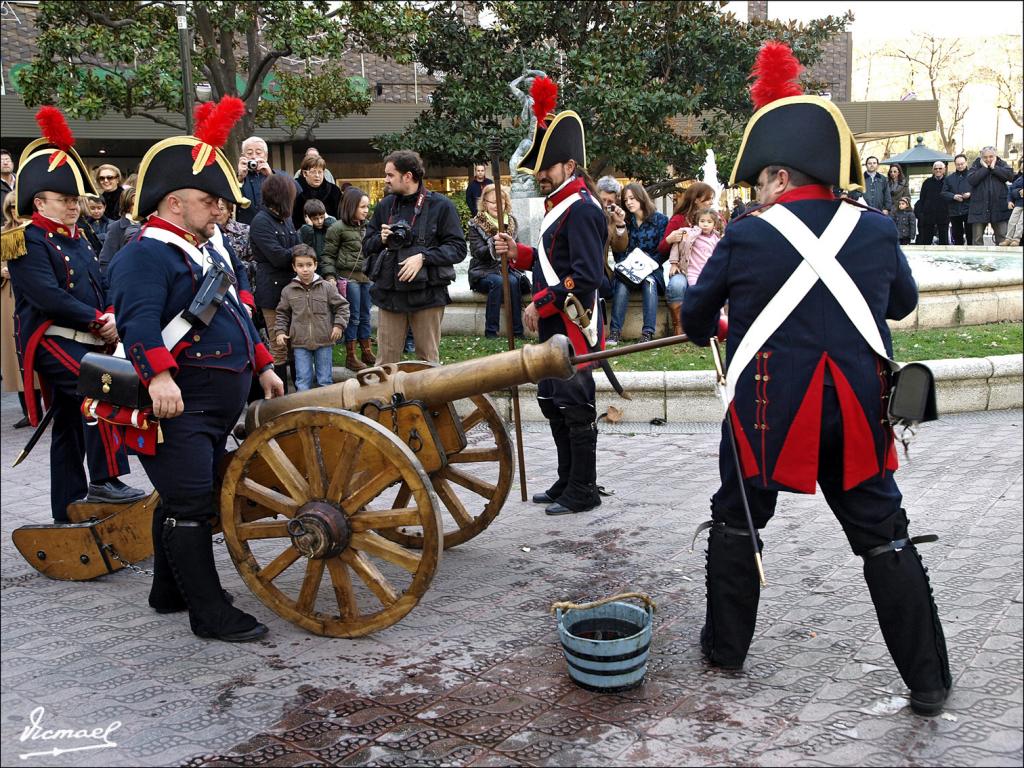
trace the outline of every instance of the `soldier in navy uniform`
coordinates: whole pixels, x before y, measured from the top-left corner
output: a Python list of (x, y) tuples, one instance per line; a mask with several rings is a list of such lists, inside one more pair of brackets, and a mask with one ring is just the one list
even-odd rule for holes
[[(603, 281), (607, 223), (596, 193), (584, 170), (586, 161), (584, 131), (580, 117), (571, 109), (552, 116), (555, 85), (546, 78), (537, 78), (531, 89), (538, 118), (532, 145), (518, 166), (520, 171), (534, 175), (546, 196), (541, 249), (519, 244), (506, 234), (495, 237), (497, 255), (508, 253), (515, 269), (533, 269), (534, 299), (523, 312), (524, 327), (539, 334), (541, 342), (556, 334), (566, 334), (579, 354), (604, 349), (603, 321), (597, 295)], [(597, 434), (594, 378), (589, 365), (584, 365), (567, 381), (545, 379), (538, 383), (538, 405), (549, 423), (558, 456), (558, 479), (547, 491), (533, 496), (533, 502), (547, 505), (545, 511), (549, 516), (585, 512), (601, 505), (596, 475)]]
[(702, 652), (714, 666), (741, 668), (753, 636), (759, 599), (759, 583), (740, 492), (743, 482), (756, 528), (763, 528), (773, 516), (779, 491), (814, 493), (817, 482), (855, 552), (863, 558), (863, 571), (886, 644), (908, 689), (913, 711), (926, 717), (940, 714), (951, 684), (945, 640), (925, 569), (908, 529), (908, 520), (893, 472), (898, 464), (887, 409), (892, 381), (888, 360), (893, 350), (886, 319), (903, 319), (917, 304), (917, 288), (890, 217), (847, 199), (834, 199), (830, 186), (853, 190), (864, 184), (855, 141), (841, 113), (830, 101), (804, 95), (786, 75), (777, 75), (769, 57), (791, 62), (790, 72), (801, 68), (785, 46), (769, 42), (759, 56), (760, 78), (751, 89), (757, 111), (747, 125), (730, 182), (757, 188), (759, 205), (731, 223), (683, 306), (683, 321), (692, 341), (707, 346), (726, 300), (729, 307), (727, 415), (736, 437), (741, 478), (724, 423), (720, 460), (721, 486), (712, 499), (707, 565), (707, 613), (701, 636)]
[[(21, 156), (16, 186), (18, 216), (32, 219), (24, 229), (25, 255), (8, 263), (14, 294), (18, 350), (25, 376), (25, 392), (32, 392), (36, 375), (40, 378), (44, 395), (54, 413), (50, 456), (51, 468), (51, 509), (55, 522), (68, 522), (67, 504), (85, 497), (89, 502), (125, 503), (145, 497), (143, 491), (129, 487), (116, 478), (129, 472), (121, 430), (106, 424), (86, 427), (80, 410), (81, 400), (76, 394), (80, 361), (86, 353), (112, 349), (117, 340), (115, 318), (108, 303), (105, 281), (99, 270), (98, 256), (77, 227), (79, 196), (96, 193), (89, 171), (73, 147), (74, 139), (61, 113), (53, 107), (43, 107), (36, 116), (45, 136), (29, 144)], [(34, 397), (25, 399), (31, 425), (38, 426), (40, 417)], [(87, 458), (90, 481), (87, 486), (83, 458)]]
[(233, 170), (219, 147), (244, 108), (239, 100), (227, 97), (196, 126), (196, 135), (162, 140), (147, 152), (140, 165), (134, 218), (146, 221), (139, 238), (117, 253), (110, 266), (111, 297), (118, 310), (118, 325), (127, 354), (152, 399), (154, 416), (159, 417), (164, 439), (153, 455), (139, 457), (162, 501), (154, 517), (154, 580), (148, 602), (160, 614), (187, 609), (194, 634), (232, 642), (256, 640), (267, 632), (266, 626), (234, 606), (220, 585), (212, 549), (212, 521), (219, 511), (214, 487), (217, 463), (225, 451), (226, 439), (242, 411), (254, 375), (268, 398), (283, 394), (283, 386), (236, 287), (231, 288), (207, 325), (180, 317), (215, 268), (233, 271), (229, 260), (209, 241), (214, 235), (221, 197), (243, 207), (250, 202), (242, 196)]

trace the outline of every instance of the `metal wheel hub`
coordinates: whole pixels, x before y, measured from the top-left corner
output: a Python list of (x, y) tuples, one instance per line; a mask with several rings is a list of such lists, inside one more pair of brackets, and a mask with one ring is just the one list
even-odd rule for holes
[(296, 549), (304, 556), (310, 559), (326, 559), (338, 555), (348, 547), (352, 531), (347, 517), (341, 509), (325, 501), (310, 501), (302, 506), (288, 523), (287, 528)]

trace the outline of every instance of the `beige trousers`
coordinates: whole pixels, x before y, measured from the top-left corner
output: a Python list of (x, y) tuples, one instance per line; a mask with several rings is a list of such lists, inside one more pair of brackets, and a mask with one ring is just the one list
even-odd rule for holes
[(439, 362), (439, 345), (441, 325), (445, 307), (441, 306), (408, 313), (397, 313), (378, 309), (378, 345), (377, 364), (392, 363), (401, 361), (408, 328), (411, 326), (415, 342), (416, 359), (432, 362)]

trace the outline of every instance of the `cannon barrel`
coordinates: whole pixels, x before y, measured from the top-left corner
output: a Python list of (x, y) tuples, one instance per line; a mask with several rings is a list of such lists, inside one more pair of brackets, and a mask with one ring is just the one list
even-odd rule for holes
[(418, 400), (429, 404), (448, 402), (549, 378), (568, 379), (575, 373), (571, 345), (565, 336), (557, 335), (540, 344), (528, 345), (520, 349), (462, 362), (413, 372), (400, 371), (394, 364), (361, 370), (354, 378), (328, 386), (256, 402), (250, 406), (246, 416), (246, 432), (250, 433), (280, 414), (305, 407), (327, 407), (354, 410), (369, 401), (390, 402), (394, 394), (401, 394), (405, 400)]

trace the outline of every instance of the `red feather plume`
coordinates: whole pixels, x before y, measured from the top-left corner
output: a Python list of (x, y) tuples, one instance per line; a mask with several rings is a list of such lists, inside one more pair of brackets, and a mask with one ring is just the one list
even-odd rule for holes
[[(231, 130), (240, 118), (244, 115), (245, 109), (244, 101), (236, 97), (225, 96), (207, 112), (202, 110), (203, 121), (197, 119), (194, 134), (199, 140), (216, 148), (221, 148), (227, 140)], [(196, 110), (197, 118), (200, 116), (201, 108)]]
[(196, 106), (194, 110), (194, 118), (193, 120), (194, 130), (197, 135), (203, 125), (210, 116), (215, 108), (215, 103), (211, 102), (204, 102)]
[(804, 68), (796, 58), (788, 45), (770, 40), (764, 44), (758, 54), (750, 76), (757, 79), (749, 88), (755, 111), (778, 99), (803, 94), (803, 89), (796, 80)]
[(540, 77), (533, 80), (530, 93), (533, 100), (533, 110), (540, 127), (546, 127), (547, 115), (554, 111), (557, 102), (558, 88), (557, 83), (546, 77)]
[(35, 117), (45, 139), (56, 146), (66, 153), (76, 142), (63, 114), (56, 108), (52, 106), (44, 106), (39, 109)]

